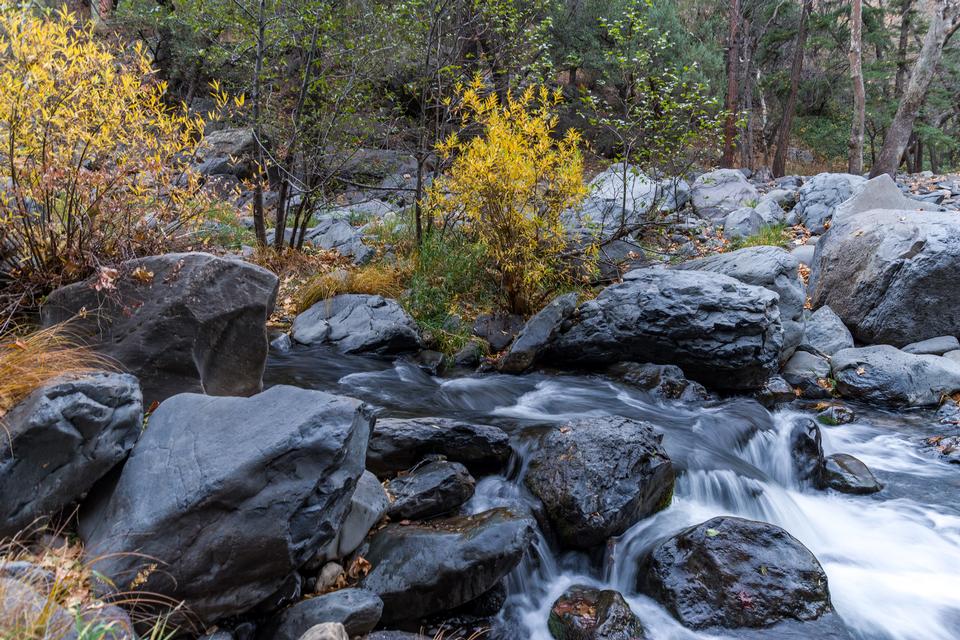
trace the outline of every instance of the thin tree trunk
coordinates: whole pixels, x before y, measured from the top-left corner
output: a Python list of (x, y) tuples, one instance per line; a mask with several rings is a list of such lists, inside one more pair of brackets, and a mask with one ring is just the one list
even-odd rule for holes
[(909, 41), (909, 34), (911, 23), (911, 15), (913, 0), (904, 0), (900, 28), (897, 55), (897, 68), (895, 77), (894, 94), (898, 100), (902, 95), (906, 82), (908, 68), (907, 61), (907, 53)]
[(265, 156), (263, 148), (261, 113), (261, 79), (265, 46), (266, 10), (266, 0), (259, 0), (258, 17), (258, 31), (253, 91), (253, 107), (254, 129), (258, 152), (258, 160), (257, 175), (253, 201), (253, 215), (255, 232), (258, 244), (262, 247), (266, 246), (266, 235), (263, 196), (263, 179), (265, 171)]
[(721, 163), (722, 167), (733, 167), (734, 160), (737, 117), (736, 113), (739, 105), (739, 60), (738, 49), (740, 14), (740, 0), (731, 0), (729, 15), (729, 30), (727, 48), (727, 85), (726, 108), (728, 112), (725, 125), (723, 154)]
[(865, 90), (862, 69), (862, 0), (853, 0), (851, 15), (851, 37), (849, 57), (854, 98), (854, 109), (849, 143), (848, 172), (855, 175), (863, 173), (863, 157), (865, 114)]
[(888, 129), (877, 161), (872, 168), (870, 176), (875, 177), (883, 173), (894, 176), (904, 151), (909, 141), (915, 121), (923, 104), (929, 87), (943, 53), (943, 48), (960, 14), (960, 0), (929, 0), (929, 28), (923, 40), (921, 49), (895, 115)]
[(800, 21), (791, 72), (791, 83), (789, 95), (785, 106), (772, 167), (773, 177), (782, 177), (785, 173), (787, 150), (789, 145), (793, 119), (796, 106), (797, 98), (807, 36), (807, 25), (812, 8), (813, 0), (803, 0)]

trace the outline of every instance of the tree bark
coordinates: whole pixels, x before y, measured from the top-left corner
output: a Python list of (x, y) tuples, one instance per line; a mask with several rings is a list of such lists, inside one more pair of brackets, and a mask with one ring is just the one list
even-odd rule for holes
[(726, 167), (732, 167), (734, 163), (735, 141), (737, 130), (737, 111), (739, 104), (739, 62), (738, 47), (740, 16), (740, 0), (731, 0), (729, 15), (729, 28), (727, 48), (727, 88), (726, 103), (727, 115), (724, 132), (724, 147), (721, 166)]
[(785, 173), (786, 156), (790, 140), (792, 125), (796, 104), (807, 36), (807, 25), (812, 8), (813, 0), (803, 0), (800, 21), (791, 72), (791, 83), (789, 95), (785, 106), (772, 167), (773, 177), (782, 177)]
[(254, 130), (258, 151), (257, 155), (258, 159), (257, 176), (252, 205), (255, 233), (259, 247), (267, 246), (265, 223), (263, 193), (263, 180), (265, 173), (265, 156), (263, 146), (261, 114), (261, 80), (263, 61), (265, 53), (266, 21), (266, 0), (259, 0), (258, 7), (258, 30), (253, 90), (253, 108)]
[(851, 21), (851, 36), (849, 56), (854, 99), (853, 116), (849, 143), (848, 172), (855, 175), (863, 173), (863, 155), (865, 116), (865, 91), (862, 67), (862, 0), (852, 0)]
[(902, 96), (904, 87), (906, 82), (908, 68), (907, 61), (907, 53), (909, 41), (909, 35), (911, 23), (911, 15), (913, 0), (903, 0), (897, 55), (897, 66), (894, 89), (894, 95), (898, 99)]
[(912, 132), (915, 121), (926, 97), (927, 92), (941, 58), (946, 41), (953, 32), (955, 24), (960, 16), (960, 0), (929, 0), (928, 5), (929, 26), (923, 41), (919, 55), (913, 66), (909, 82), (904, 90), (896, 113), (887, 131), (879, 156), (870, 173), (871, 178), (884, 173), (894, 176)]

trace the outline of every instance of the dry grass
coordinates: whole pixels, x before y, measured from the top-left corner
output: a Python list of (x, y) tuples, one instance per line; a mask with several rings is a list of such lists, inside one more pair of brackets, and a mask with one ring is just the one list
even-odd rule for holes
[(50, 380), (65, 375), (89, 373), (96, 370), (109, 370), (117, 368), (113, 362), (86, 347), (80, 346), (67, 325), (62, 324), (28, 334), (8, 333), (0, 337), (0, 418), (33, 391)]
[(404, 271), (394, 266), (376, 264), (349, 270), (339, 270), (317, 276), (306, 282), (296, 295), (297, 312), (302, 312), (320, 301), (345, 293), (380, 295), (387, 298), (397, 298), (404, 292)]

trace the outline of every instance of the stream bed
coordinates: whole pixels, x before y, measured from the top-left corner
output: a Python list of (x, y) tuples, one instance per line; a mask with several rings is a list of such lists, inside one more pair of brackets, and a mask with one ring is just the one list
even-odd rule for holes
[[(558, 553), (541, 534), (521, 565), (508, 578), (508, 599), (493, 637), (551, 640), (546, 621), (553, 601), (569, 586), (577, 583), (610, 587), (623, 593), (653, 639), (734, 638), (782, 639), (835, 638), (918, 640), (956, 640), (960, 633), (960, 467), (946, 463), (924, 448), (923, 439), (942, 431), (931, 411), (893, 412), (847, 403), (858, 415), (852, 424), (822, 428), (824, 453), (848, 453), (862, 460), (885, 486), (878, 494), (858, 496), (802, 488), (793, 475), (788, 438), (795, 419), (814, 415), (800, 403), (770, 413), (753, 399), (736, 398), (701, 403), (660, 401), (641, 390), (598, 376), (533, 373), (521, 376), (495, 374), (433, 377), (411, 362), (347, 356), (322, 348), (306, 348), (270, 355), (265, 376), (266, 385), (287, 384), (353, 396), (378, 407), (379, 415), (447, 417), (499, 426), (510, 433), (517, 456), (506, 475), (478, 479), (475, 496), (463, 507), (471, 514), (499, 506), (535, 507), (522, 481), (526, 455), (538, 427), (586, 416), (620, 415), (648, 421), (665, 434), (663, 443), (678, 471), (674, 499), (668, 508), (642, 521), (611, 542), (602, 554)], [(634, 589), (636, 559), (658, 539), (719, 515), (732, 515), (773, 523), (787, 530), (815, 554), (826, 572), (836, 613), (815, 623), (786, 624), (760, 631), (693, 632), (679, 625), (666, 610)]]

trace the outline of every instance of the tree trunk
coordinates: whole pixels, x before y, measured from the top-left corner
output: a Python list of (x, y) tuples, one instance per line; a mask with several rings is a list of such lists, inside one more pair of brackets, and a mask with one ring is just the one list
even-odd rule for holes
[(256, 182), (253, 200), (253, 215), (255, 232), (258, 244), (262, 247), (266, 246), (266, 235), (263, 196), (263, 180), (265, 173), (265, 156), (263, 148), (261, 113), (261, 80), (263, 61), (265, 53), (266, 9), (266, 0), (259, 0), (258, 11), (258, 31), (253, 89), (253, 106), (254, 132), (256, 137), (258, 162)]
[(865, 113), (865, 90), (862, 69), (862, 0), (852, 0), (851, 23), (851, 37), (849, 57), (854, 98), (853, 118), (849, 143), (848, 172), (855, 175), (863, 173), (863, 156)]
[(907, 73), (907, 53), (909, 41), (909, 34), (911, 23), (911, 15), (913, 0), (904, 0), (901, 18), (897, 57), (897, 67), (895, 79), (894, 94), (897, 99), (901, 97), (906, 83)]
[(772, 167), (773, 177), (782, 177), (785, 173), (786, 156), (789, 144), (801, 73), (807, 36), (807, 25), (812, 8), (813, 0), (804, 0), (802, 7), (795, 52), (791, 69), (791, 82), (789, 95), (785, 106)]
[(909, 82), (904, 90), (895, 116), (888, 129), (877, 161), (871, 171), (871, 178), (884, 173), (894, 176), (913, 129), (914, 124), (925, 99), (929, 87), (943, 53), (943, 48), (960, 13), (960, 0), (929, 0), (929, 26), (918, 57), (913, 66)]
[(737, 124), (737, 111), (739, 104), (739, 62), (738, 47), (740, 16), (740, 0), (731, 0), (729, 15), (729, 30), (727, 48), (727, 85), (726, 108), (728, 112), (725, 125), (724, 136), (724, 148), (721, 163), (722, 167), (732, 167), (734, 163), (735, 143)]

